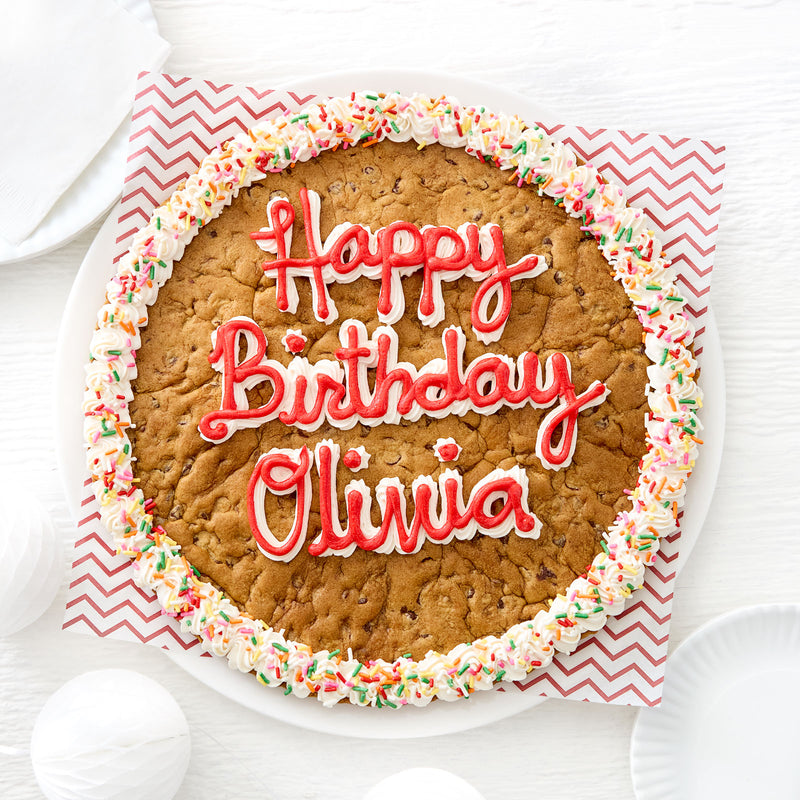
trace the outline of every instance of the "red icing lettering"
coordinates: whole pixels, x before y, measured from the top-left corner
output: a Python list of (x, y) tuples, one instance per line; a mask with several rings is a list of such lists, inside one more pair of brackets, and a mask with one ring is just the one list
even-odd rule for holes
[(355, 449), (348, 449), (342, 459), (343, 463), (348, 469), (353, 470), (358, 469), (362, 464), (362, 458), (360, 453)]
[[(300, 450), (274, 449), (260, 457), (248, 483), (248, 517), (252, 533), (260, 550), (268, 557), (274, 560), (289, 561), (298, 553), (305, 539), (311, 498), (310, 464), (311, 458), (309, 449), (304, 447)], [(294, 493), (296, 498), (294, 522), (287, 536), (282, 540), (278, 539), (268, 525), (264, 505), (267, 490), (278, 496)]]
[[(542, 523), (527, 509), (528, 480), (525, 471), (517, 465), (508, 470), (496, 469), (477, 483), (465, 504), (461, 475), (453, 470), (445, 470), (436, 484), (430, 476), (420, 476), (411, 484), (415, 507), (412, 521), (408, 521), (405, 488), (396, 477), (382, 479), (374, 491), (381, 513), (381, 525), (375, 526), (371, 520), (372, 494), (362, 481), (352, 481), (345, 488), (346, 525), (340, 522), (336, 471), (340, 450), (338, 445), (329, 440), (324, 440), (315, 447), (315, 459), (319, 480), (320, 522), (321, 532), (308, 546), (311, 555), (350, 555), (356, 548), (385, 553), (395, 550), (404, 553), (418, 552), (426, 539), (446, 545), (454, 538), (463, 539), (471, 538), (477, 533), (499, 538), (514, 530), (522, 537), (538, 538)], [(499, 499), (502, 506), (494, 513), (490, 510)]]
[[(569, 360), (559, 352), (546, 358), (544, 373), (538, 355), (529, 351), (514, 359), (507, 355), (484, 354), (464, 366), (465, 335), (460, 328), (448, 327), (442, 334), (443, 356), (418, 368), (397, 360), (398, 342), (394, 329), (382, 325), (369, 337), (363, 323), (347, 319), (340, 328), (341, 347), (335, 351), (337, 361), (322, 359), (313, 364), (303, 357), (294, 357), (288, 367), (266, 358), (267, 339), (255, 322), (246, 318), (234, 318), (220, 327), (209, 360), (222, 375), (222, 401), (219, 410), (204, 415), (199, 426), (202, 437), (214, 442), (224, 441), (238, 428), (255, 427), (273, 418), (308, 431), (327, 423), (347, 431), (359, 422), (369, 426), (399, 423), (401, 419), (418, 420), (423, 414), (439, 418), (452, 414), (462, 416), (471, 410), (490, 415), (502, 407), (519, 408), (527, 404), (541, 409), (556, 405), (544, 418), (537, 435), (537, 454), (546, 467), (558, 470), (570, 462), (576, 444), (578, 413), (605, 400), (607, 388), (597, 381), (578, 395), (571, 381)], [(265, 381), (272, 386), (272, 394), (268, 402), (251, 410), (246, 391)], [(237, 361), (242, 335), (247, 343), (245, 358)], [(368, 371), (375, 370), (372, 388)]]
[[(261, 328), (250, 318), (236, 317), (223, 324), (216, 330), (212, 338), (213, 348), (208, 360), (216, 370), (222, 373), (222, 397), (219, 411), (210, 412), (201, 419), (199, 429), (202, 437), (212, 442), (221, 442), (228, 438), (236, 429), (244, 427), (256, 427), (268, 419), (272, 419), (282, 406), (286, 397), (284, 369), (280, 363), (266, 358), (267, 340)], [(246, 392), (265, 381), (271, 383), (272, 395), (267, 403), (255, 409), (250, 408)], [(242, 336), (247, 344), (245, 357), (240, 363), (238, 358)]]
[[(464, 223), (456, 230), (446, 226), (425, 226), (421, 229), (406, 221), (395, 221), (373, 233), (367, 226), (345, 223), (334, 227), (323, 244), (320, 234), (320, 197), (314, 192), (303, 188), (299, 192), (308, 256), (298, 259), (290, 256), (295, 213), (292, 204), (284, 198), (274, 198), (267, 206), (268, 226), (250, 234), (262, 249), (275, 255), (276, 259), (262, 263), (265, 273), (275, 277), (278, 309), (295, 313), (299, 301), (294, 278), (308, 277), (312, 291), (312, 304), (316, 318), (329, 324), (339, 315), (327, 287), (334, 282), (347, 283), (361, 276), (381, 281), (377, 309), (380, 322), (392, 324), (402, 317), (406, 307), (401, 278), (422, 270), (423, 278), (418, 307), (419, 317), (426, 326), (434, 327), (444, 319), (443, 280), (452, 281), (465, 276), (482, 283), (472, 302), (471, 323), (478, 338), (486, 344), (499, 339), (509, 316), (512, 300), (512, 281), (541, 274), (548, 267), (543, 257), (531, 255), (507, 266), (503, 245), (503, 231), (493, 223), (479, 228), (474, 223)], [(490, 317), (488, 309), (494, 299), (497, 303)]]

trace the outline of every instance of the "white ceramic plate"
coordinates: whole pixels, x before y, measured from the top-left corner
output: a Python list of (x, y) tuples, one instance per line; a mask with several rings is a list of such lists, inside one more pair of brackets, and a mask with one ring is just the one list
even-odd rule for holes
[[(68, 242), (93, 224), (114, 204), (122, 190), (130, 124), (130, 119), (126, 117), (104, 146), (57, 202), (29, 237), (19, 244), (14, 244), (0, 237), (0, 264), (7, 264), (46, 253)], [(119, 5), (157, 33), (157, 23), (148, 0), (117, 0)]]
[(762, 798), (794, 800), (800, 796), (800, 762), (797, 745), (800, 738), (800, 604), (776, 604), (743, 608), (714, 619), (690, 636), (671, 656), (667, 665), (662, 706), (658, 709), (642, 709), (635, 724), (631, 745), (631, 771), (637, 800), (690, 800)]
[[(172, 660), (202, 682), (231, 699), (268, 716), (325, 733), (378, 738), (406, 738), (451, 733), (486, 724), (507, 717), (543, 702), (545, 698), (529, 693), (494, 691), (476, 694), (467, 701), (435, 703), (425, 709), (405, 708), (389, 714), (376, 714), (367, 709), (341, 706), (332, 711), (314, 702), (301, 703), (278, 692), (266, 691), (249, 676), (230, 669), (222, 659), (198, 658), (195, 653), (167, 653)], [(81, 404), (83, 388), (83, 367), (97, 312), (102, 302), (105, 284), (114, 272), (112, 258), (117, 208), (108, 217), (81, 266), (66, 305), (58, 346), (56, 377), (57, 453), (64, 486), (73, 515), (77, 519), (84, 488), (81, 481), (84, 474)], [(339, 94), (350, 92), (353, 86), (455, 94), (464, 102), (480, 103), (533, 120), (553, 115), (521, 95), (472, 80), (428, 73), (377, 71), (373, 73), (342, 73), (294, 82), (288, 87), (297, 92)], [(683, 521), (681, 564), (693, 546), (705, 520), (715, 485), (722, 451), (725, 399), (722, 354), (713, 314), (709, 308), (701, 365), (706, 406), (716, 413), (705, 422), (703, 453), (689, 487)]]

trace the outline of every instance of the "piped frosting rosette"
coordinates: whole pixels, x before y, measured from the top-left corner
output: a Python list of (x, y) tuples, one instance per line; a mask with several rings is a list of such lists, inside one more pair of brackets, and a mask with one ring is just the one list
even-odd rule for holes
[[(162, 608), (214, 654), (227, 657), (232, 668), (254, 673), (260, 682), (300, 696), (312, 695), (329, 707), (343, 699), (360, 706), (396, 707), (461, 698), (548, 666), (557, 652), (571, 653), (585, 634), (599, 630), (643, 583), (646, 567), (654, 561), (661, 540), (676, 530), (676, 519), (699, 448), (701, 394), (695, 381), (697, 367), (691, 351), (694, 332), (685, 315), (674, 275), (643, 211), (628, 205), (622, 189), (604, 179), (591, 164), (581, 164), (572, 149), (519, 119), (460, 104), (454, 98), (357, 93), (304, 107), (301, 111), (256, 123), (251, 130), (215, 148), (134, 237), (129, 251), (109, 285), (92, 342), (83, 409), (88, 463), (101, 516), (119, 552), (132, 558), (135, 583), (156, 593)], [(517, 186), (532, 185), (581, 222), (583, 230), (594, 239), (632, 303), (643, 326), (646, 355), (650, 358), (645, 452), (629, 509), (620, 513), (602, 540), (602, 549), (585, 573), (533, 619), (516, 624), (500, 636), (487, 636), (444, 653), (430, 652), (421, 659), (359, 661), (349, 652), (317, 651), (248, 616), (197, 572), (162, 528), (153, 524), (152, 504), (136, 486), (129, 436), (131, 385), (136, 376), (135, 354), (148, 309), (189, 242), (203, 225), (216, 218), (240, 191), (269, 172), (278, 172), (336, 147), (368, 146), (384, 139), (461, 148), (482, 161), (507, 171)]]

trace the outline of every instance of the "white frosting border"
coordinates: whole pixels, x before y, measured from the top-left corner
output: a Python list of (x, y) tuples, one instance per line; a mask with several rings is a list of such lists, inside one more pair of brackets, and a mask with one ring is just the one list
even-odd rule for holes
[[(698, 450), (700, 392), (695, 382), (696, 363), (689, 349), (695, 333), (683, 312), (675, 277), (643, 212), (627, 205), (623, 189), (605, 182), (590, 164), (581, 165), (571, 149), (518, 119), (459, 104), (454, 98), (355, 93), (349, 98), (335, 98), (256, 125), (251, 130), (217, 147), (135, 236), (107, 290), (92, 343), (84, 404), (87, 459), (103, 523), (111, 533), (118, 551), (134, 559), (134, 581), (154, 591), (166, 614), (177, 617), (183, 629), (197, 635), (205, 649), (228, 658), (232, 668), (255, 673), (261, 682), (301, 696), (313, 694), (327, 706), (346, 698), (353, 704), (378, 706), (425, 705), (435, 697), (451, 701), (548, 665), (556, 652), (572, 652), (585, 632), (599, 630), (643, 581), (645, 567), (653, 562), (661, 539), (676, 530), (675, 521)], [(419, 662), (403, 656), (390, 663), (379, 659), (363, 665), (348, 653), (317, 651), (246, 615), (190, 567), (176, 543), (154, 526), (149, 507), (133, 476), (128, 411), (140, 330), (147, 322), (147, 309), (199, 227), (218, 216), (240, 190), (270, 171), (278, 171), (337, 146), (368, 145), (383, 138), (460, 148), (511, 173), (518, 184), (532, 183), (574, 217), (584, 216), (584, 230), (593, 235), (645, 327), (645, 350), (650, 360), (645, 453), (629, 510), (622, 512), (604, 535), (603, 548), (585, 575), (577, 578), (550, 608), (498, 635), (459, 645), (446, 654), (430, 652)]]

